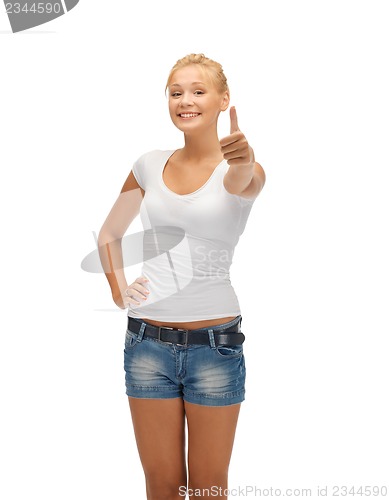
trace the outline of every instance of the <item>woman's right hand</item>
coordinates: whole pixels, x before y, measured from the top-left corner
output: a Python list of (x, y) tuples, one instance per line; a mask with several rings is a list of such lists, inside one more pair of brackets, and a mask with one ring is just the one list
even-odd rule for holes
[(134, 282), (121, 291), (120, 297), (113, 297), (114, 302), (121, 308), (124, 309), (131, 305), (137, 306), (146, 300), (150, 292), (145, 285), (150, 281), (143, 276), (137, 278)]

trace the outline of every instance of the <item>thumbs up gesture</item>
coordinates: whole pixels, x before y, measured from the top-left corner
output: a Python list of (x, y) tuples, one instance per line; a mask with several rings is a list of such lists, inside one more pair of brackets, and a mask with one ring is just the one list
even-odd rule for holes
[(235, 107), (230, 107), (230, 118), (231, 122), (230, 135), (220, 140), (221, 150), (225, 160), (226, 160), (230, 166), (254, 166), (255, 161), (253, 149), (250, 147), (246, 138), (240, 130), (238, 126), (237, 115)]

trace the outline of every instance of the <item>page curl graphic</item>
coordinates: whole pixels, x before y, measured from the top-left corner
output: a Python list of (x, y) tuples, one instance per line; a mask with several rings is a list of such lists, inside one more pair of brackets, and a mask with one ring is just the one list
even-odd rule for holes
[(13, 33), (23, 31), (46, 23), (66, 13), (75, 7), (79, 2), (79, 0), (53, 0), (42, 2), (31, 0), (10, 1), (4, 0), (5, 7), (11, 26)]

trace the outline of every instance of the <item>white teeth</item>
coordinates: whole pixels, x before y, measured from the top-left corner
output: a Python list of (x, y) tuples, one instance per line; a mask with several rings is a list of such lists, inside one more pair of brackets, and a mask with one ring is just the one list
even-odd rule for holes
[(184, 113), (179, 115), (184, 118), (188, 118), (195, 117), (199, 115), (198, 113)]

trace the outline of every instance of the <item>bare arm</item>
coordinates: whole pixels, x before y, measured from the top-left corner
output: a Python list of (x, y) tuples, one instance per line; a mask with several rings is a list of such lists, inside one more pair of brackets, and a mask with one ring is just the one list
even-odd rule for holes
[(253, 166), (242, 167), (230, 166), (223, 180), (226, 190), (232, 194), (237, 194), (242, 197), (252, 199), (256, 198), (263, 188), (266, 180), (265, 173), (261, 165), (256, 161)]
[(107, 279), (110, 286), (113, 299), (118, 306), (124, 309), (125, 305), (123, 300), (122, 293), (127, 287), (123, 266), (122, 243), (123, 236), (131, 223), (139, 213), (144, 191), (140, 187), (131, 171), (126, 180), (119, 195), (100, 230), (98, 237), (98, 248), (101, 262)]

